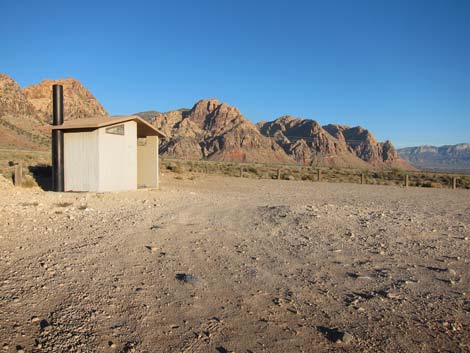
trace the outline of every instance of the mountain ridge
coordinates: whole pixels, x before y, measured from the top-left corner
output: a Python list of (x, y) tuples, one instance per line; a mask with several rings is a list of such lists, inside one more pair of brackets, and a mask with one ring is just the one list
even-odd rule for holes
[(466, 172), (470, 172), (470, 143), (460, 143), (453, 145), (444, 145), (440, 146), (426, 145), (417, 146), (398, 149), (398, 153), (402, 159), (406, 160), (411, 164), (420, 169), (440, 171)]
[[(221, 160), (244, 162), (275, 163), (371, 169), (372, 168), (397, 168), (411, 170), (415, 169), (399, 158), (395, 149), (390, 141), (378, 142), (368, 130), (361, 127), (352, 127), (331, 124), (322, 126), (314, 120), (293, 117), (286, 115), (269, 122), (265, 121), (254, 124), (244, 117), (238, 109), (216, 99), (201, 99), (190, 109), (181, 109), (160, 113), (153, 111), (136, 113), (152, 123), (169, 137), (167, 141), (162, 141), (161, 155), (173, 158)], [(359, 140), (360, 143), (353, 147), (353, 139)], [(155, 112), (153, 119), (150, 115)]]

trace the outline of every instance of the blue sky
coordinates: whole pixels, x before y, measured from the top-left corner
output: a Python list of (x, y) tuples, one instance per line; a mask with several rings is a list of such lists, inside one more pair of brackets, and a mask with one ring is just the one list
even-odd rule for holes
[(271, 120), (286, 114), (318, 120), (321, 124), (336, 123), (369, 128), (379, 140), (390, 139), (399, 147), (423, 144), (450, 144), (470, 141), (470, 0), (409, 0), (241, 1), (220, 0), (216, 1), (20, 1), (0, 1), (0, 39), (0, 72), (8, 74), (24, 86), (49, 78), (73, 77), (79, 79), (99, 100), (111, 114), (128, 114), (148, 110), (165, 111), (182, 107), (191, 107), (198, 99), (215, 97), (237, 107), (250, 121)]

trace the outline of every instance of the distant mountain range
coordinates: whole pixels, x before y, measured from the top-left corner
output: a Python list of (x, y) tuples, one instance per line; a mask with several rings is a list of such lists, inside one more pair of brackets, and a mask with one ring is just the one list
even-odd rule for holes
[(440, 171), (449, 171), (469, 173), (470, 171), (470, 143), (460, 143), (462, 144), (450, 145), (446, 145), (438, 147), (427, 145), (414, 147), (410, 147), (399, 149), (398, 152), (401, 158), (407, 161), (418, 169)]
[[(322, 126), (313, 120), (284, 116), (269, 122), (261, 122), (255, 125), (245, 118), (237, 108), (214, 99), (199, 100), (191, 109), (180, 109), (162, 113), (155, 111), (136, 113), (165, 132), (168, 138), (162, 141), (160, 153), (167, 157), (197, 160), (202, 159), (221, 161), (249, 162), (306, 165), (332, 167), (345, 167), (365, 169), (391, 168), (414, 169), (411, 165), (401, 159), (390, 141), (378, 142), (366, 128), (332, 125)], [(66, 120), (100, 116), (105, 117), (110, 116), (96, 98), (76, 79), (45, 80), (38, 84), (21, 89), (13, 79), (6, 75), (0, 73), (0, 148), (32, 149), (47, 150), (50, 146), (50, 133), (48, 127), (51, 119), (52, 109), (51, 93), (53, 84), (64, 84), (64, 115)]]
[(400, 159), (391, 142), (378, 142), (369, 131), (361, 127), (351, 128), (347, 126), (331, 125), (322, 126), (313, 120), (283, 116), (271, 122), (261, 122), (255, 125), (245, 118), (237, 108), (214, 99), (199, 100), (191, 109), (182, 109), (161, 113), (153, 111), (136, 113), (149, 121), (165, 133), (169, 138), (162, 142), (161, 153), (167, 157), (196, 160), (201, 159), (243, 162), (275, 163), (335, 167), (360, 168), (364, 169), (387, 168), (415, 169), (406, 162)]

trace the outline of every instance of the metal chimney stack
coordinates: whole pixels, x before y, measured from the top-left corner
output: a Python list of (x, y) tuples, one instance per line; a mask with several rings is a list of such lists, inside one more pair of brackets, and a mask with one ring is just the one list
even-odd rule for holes
[[(62, 130), (54, 130), (52, 132), (52, 190), (58, 192), (64, 192), (64, 135)], [(53, 103), (53, 117), (52, 126), (58, 126), (62, 125), (64, 121), (63, 108), (63, 86), (55, 84), (53, 87), (52, 95)]]

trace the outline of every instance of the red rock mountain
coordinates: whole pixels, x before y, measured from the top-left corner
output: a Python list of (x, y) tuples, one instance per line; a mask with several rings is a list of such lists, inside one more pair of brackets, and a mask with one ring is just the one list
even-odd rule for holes
[[(377, 142), (369, 131), (360, 127), (350, 128), (345, 126), (333, 125), (322, 126), (313, 120), (285, 116), (270, 122), (261, 122), (255, 126), (241, 115), (239, 110), (215, 99), (199, 101), (191, 110), (184, 109), (162, 113), (157, 113), (153, 119), (153, 123), (170, 137), (163, 142), (161, 151), (163, 155), (174, 158), (195, 159), (204, 159), (268, 163), (282, 163), (334, 167), (363, 168), (363, 169), (396, 167), (403, 169), (412, 169), (412, 167), (399, 158), (392, 144), (388, 141), (383, 143)], [(139, 113), (148, 119), (148, 113)]]
[[(285, 116), (270, 122), (260, 123), (256, 126), (244, 117), (237, 108), (221, 102), (216, 99), (206, 99), (198, 102), (190, 109), (183, 109), (162, 113), (152, 113), (152, 122), (169, 137), (162, 141), (161, 152), (164, 156), (194, 160), (201, 159), (242, 162), (270, 163), (363, 168), (397, 167), (404, 169), (412, 169), (408, 164), (399, 158), (392, 144), (388, 141), (383, 143), (377, 142), (369, 131), (360, 127), (350, 127), (335, 125), (320, 126), (316, 121)], [(52, 85), (56, 83), (64, 85), (64, 116), (66, 120), (109, 115), (90, 92), (76, 79), (46, 80), (21, 90), (17, 83), (6, 75), (0, 74), (0, 147), (31, 149), (48, 149), (50, 145), (50, 132), (48, 128), (52, 110)], [(150, 112), (137, 113), (148, 120)]]
[(260, 134), (257, 128), (243, 116), (237, 108), (230, 106), (215, 99), (198, 101), (191, 110), (179, 110), (156, 115), (152, 123), (168, 135), (169, 139), (162, 141), (161, 152), (165, 155), (175, 158), (221, 160), (227, 161), (273, 163), (293, 163), (293, 159), (286, 154), (281, 147), (271, 139)]
[(52, 86), (55, 84), (61, 84), (64, 88), (64, 119), (67, 120), (99, 116), (110, 116), (103, 107), (96, 99), (89, 90), (87, 90), (77, 79), (67, 78), (68, 79), (48, 80), (44, 80), (38, 84), (25, 87), (23, 91), (27, 98), (37, 110), (39, 119), (50, 123), (52, 112)]

